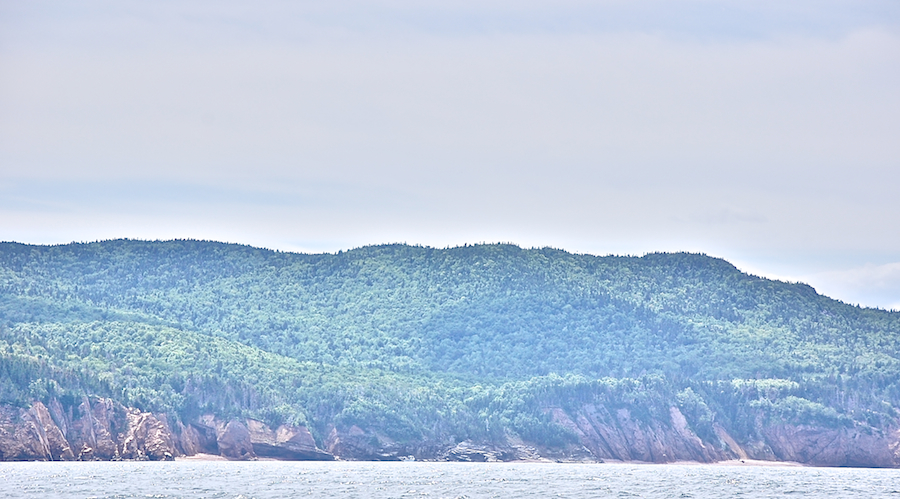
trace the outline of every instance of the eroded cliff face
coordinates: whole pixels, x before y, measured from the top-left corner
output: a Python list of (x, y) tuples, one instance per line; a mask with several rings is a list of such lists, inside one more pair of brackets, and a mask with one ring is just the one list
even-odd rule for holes
[(261, 421), (250, 419), (243, 421), (233, 420), (225, 421), (209, 413), (186, 425), (179, 423), (177, 444), (181, 452), (186, 455), (192, 455), (200, 453), (215, 454), (234, 460), (252, 460), (261, 457), (288, 460), (334, 460), (334, 455), (317, 448), (314, 438), (305, 426), (281, 425), (273, 429)]
[(74, 456), (69, 444), (57, 425), (53, 421), (47, 408), (39, 402), (28, 409), (15, 408), (6, 406), (0, 406), (0, 460), (10, 461), (15, 460), (73, 460)]
[(701, 439), (691, 428), (689, 423), (677, 407), (670, 408), (668, 421), (654, 420), (646, 423), (632, 416), (629, 410), (622, 408), (611, 411), (604, 407), (586, 403), (580, 410), (568, 413), (558, 408), (549, 409), (554, 420), (576, 434), (581, 444), (598, 460), (638, 461), (660, 463), (679, 461), (713, 462), (735, 459), (751, 459), (777, 461), (791, 461), (817, 466), (900, 467), (900, 428), (882, 432), (868, 428), (845, 428), (835, 429), (804, 425), (766, 424), (760, 419), (757, 423), (757, 437), (740, 441), (718, 425), (714, 426), (716, 441), (708, 442)]
[(328, 452), (343, 459), (356, 460), (389, 461), (396, 461), (410, 458), (434, 460), (439, 457), (442, 450), (453, 443), (449, 440), (445, 442), (420, 442), (404, 443), (398, 442), (381, 432), (373, 429), (363, 429), (358, 426), (354, 425), (345, 429), (330, 427), (325, 442), (325, 447)]
[(165, 416), (130, 408), (109, 399), (86, 396), (80, 401), (65, 408), (54, 398), (46, 405), (36, 400), (29, 409), (0, 405), (0, 461), (23, 460), (170, 460), (177, 456), (204, 453), (217, 454), (233, 460), (253, 460), (258, 456), (298, 460), (319, 460), (334, 459), (332, 455), (317, 448), (311, 434), (305, 427), (283, 425), (273, 430), (260, 421), (222, 420), (212, 415), (204, 415), (188, 425), (177, 422), (173, 429)]
[(524, 441), (515, 435), (509, 434), (497, 441), (478, 441), (466, 440), (458, 441), (449, 435), (441, 441), (419, 441), (403, 443), (395, 441), (381, 432), (353, 425), (348, 428), (330, 427), (325, 443), (327, 451), (340, 459), (351, 460), (390, 461), (413, 460), (472, 462), (529, 461), (549, 461), (561, 459), (595, 461), (589, 451), (579, 445), (563, 449), (553, 449), (539, 448)]
[(172, 459), (177, 453), (171, 433), (165, 423), (152, 414), (125, 407), (108, 399), (96, 398), (92, 400), (84, 397), (79, 405), (70, 407), (66, 411), (57, 400), (51, 400), (49, 408), (37, 400), (28, 409), (5, 406), (0, 407), (0, 460), (87, 460), (144, 459), (159, 460)]
[(756, 421), (755, 435), (751, 438), (736, 438), (718, 424), (713, 424), (712, 441), (703, 440), (692, 428), (691, 423), (677, 407), (669, 407), (667, 417), (646, 420), (635, 416), (628, 408), (609, 408), (602, 405), (584, 404), (573, 411), (551, 406), (545, 409), (555, 422), (566, 428), (576, 437), (577, 441), (560, 447), (548, 447), (525, 442), (514, 435), (507, 435), (499, 441), (475, 442), (468, 440), (433, 445), (397, 443), (379, 432), (354, 426), (344, 429), (332, 428), (326, 440), (326, 450), (343, 459), (378, 460), (419, 459), (480, 462), (526, 460), (595, 462), (614, 461), (665, 463), (680, 461), (709, 462), (744, 459), (796, 462), (819, 466), (900, 467), (900, 428), (882, 432), (868, 428), (829, 428), (812, 426), (768, 423), (761, 417)]
[(171, 425), (166, 417), (123, 406), (107, 398), (87, 397), (65, 407), (53, 398), (47, 405), (35, 401), (29, 409), (0, 405), (0, 460), (168, 460), (180, 455), (215, 454), (234, 460), (269, 458), (292, 460), (403, 460), (407, 459), (481, 462), (527, 460), (603, 462), (608, 460), (662, 463), (680, 461), (713, 462), (734, 459), (789, 461), (820, 466), (900, 467), (900, 428), (880, 432), (869, 428), (825, 428), (805, 425), (767, 424), (758, 419), (754, 437), (742, 439), (729, 434), (723, 427), (714, 424), (714, 441), (705, 441), (696, 434), (688, 420), (677, 407), (670, 407), (667, 417), (647, 420), (635, 416), (630, 410), (586, 403), (575, 410), (549, 406), (546, 410), (553, 420), (573, 433), (578, 441), (552, 448), (529, 443), (510, 433), (498, 441), (459, 441), (450, 436), (441, 441), (399, 442), (376, 430), (352, 426), (348, 428), (329, 427), (322, 451), (306, 427), (282, 425), (274, 429), (257, 420), (224, 420), (208, 413), (187, 424), (178, 421)]
[(828, 429), (808, 426), (774, 425), (763, 429), (765, 442), (777, 460), (794, 461), (817, 466), (882, 467), (900, 467), (900, 429), (894, 429), (884, 432), (873, 431), (869, 432), (854, 428)]
[(292, 460), (334, 460), (334, 455), (317, 448), (314, 438), (306, 427), (283, 425), (273, 430), (259, 420), (247, 419), (249, 438), (255, 453), (259, 456)]
[(577, 412), (570, 414), (559, 408), (550, 409), (553, 420), (576, 435), (583, 446), (590, 451), (594, 458), (600, 460), (638, 461), (660, 463), (679, 461), (713, 462), (737, 458), (737, 453), (727, 447), (712, 446), (702, 441), (690, 428), (683, 414), (675, 407), (669, 408), (670, 421), (654, 420), (648, 423), (635, 418), (627, 408), (621, 408), (611, 411), (605, 407), (587, 403)]

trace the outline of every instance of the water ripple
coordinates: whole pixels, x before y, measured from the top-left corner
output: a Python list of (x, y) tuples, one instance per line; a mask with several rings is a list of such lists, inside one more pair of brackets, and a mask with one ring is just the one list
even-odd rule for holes
[(0, 495), (12, 498), (173, 499), (179, 498), (218, 499), (264, 499), (304, 497), (396, 499), (401, 498), (459, 499), (522, 497), (608, 498), (772, 498), (776, 497), (897, 498), (900, 470), (831, 468), (799, 468), (671, 465), (514, 463), (464, 463), (274, 462), (179, 461), (179, 462), (0, 463)]

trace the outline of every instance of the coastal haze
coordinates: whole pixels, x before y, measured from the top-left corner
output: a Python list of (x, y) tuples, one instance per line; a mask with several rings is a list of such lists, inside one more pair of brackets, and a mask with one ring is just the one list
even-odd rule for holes
[(890, 1), (743, 2), (699, 1), (669, 2), (349, 2), (322, 4), (286, 2), (0, 2), (0, 239), (41, 244), (121, 238), (223, 240), (282, 250), (330, 252), (376, 243), (405, 242), (439, 247), (498, 241), (596, 254), (642, 254), (655, 251), (694, 251), (722, 257), (753, 274), (812, 284), (822, 294), (865, 307), (900, 308), (900, 196), (895, 195), (900, 179), (900, 6)]

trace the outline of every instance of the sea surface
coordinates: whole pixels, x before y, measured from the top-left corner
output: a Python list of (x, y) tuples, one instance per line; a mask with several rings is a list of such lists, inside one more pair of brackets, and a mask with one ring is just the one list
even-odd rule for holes
[(342, 498), (728, 498), (885, 498), (900, 499), (900, 469), (870, 469), (701, 465), (563, 464), (546, 463), (298, 462), (261, 461), (257, 462), (179, 461), (175, 462), (40, 462), (0, 463), (0, 497), (21, 498), (281, 498), (304, 497)]

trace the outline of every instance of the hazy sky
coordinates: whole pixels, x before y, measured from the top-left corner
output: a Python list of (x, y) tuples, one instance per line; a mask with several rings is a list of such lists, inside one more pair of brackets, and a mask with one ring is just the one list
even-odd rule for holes
[(0, 0), (0, 239), (48, 244), (124, 237), (148, 239), (205, 238), (288, 250), (331, 251), (387, 241), (440, 246), (499, 240), (597, 254), (688, 250), (723, 257), (758, 275), (809, 282), (824, 294), (863, 305), (900, 308), (900, 1), (880, 1), (456, 1), (40, 1)]

